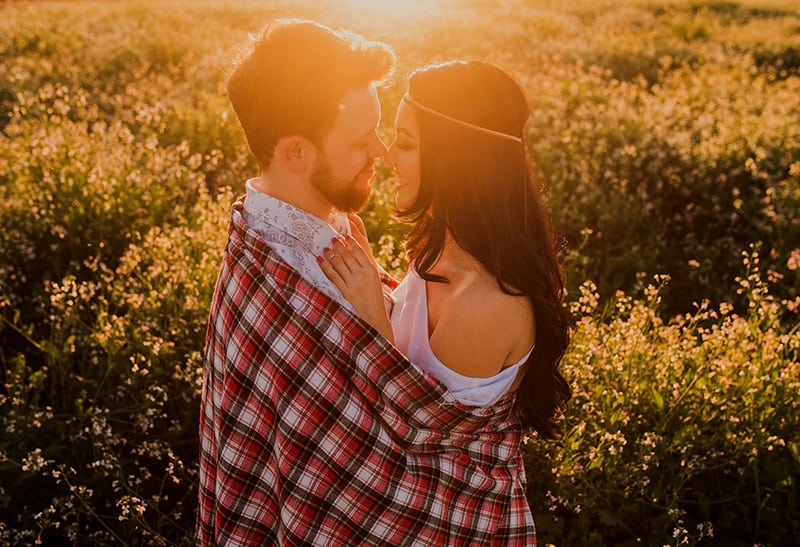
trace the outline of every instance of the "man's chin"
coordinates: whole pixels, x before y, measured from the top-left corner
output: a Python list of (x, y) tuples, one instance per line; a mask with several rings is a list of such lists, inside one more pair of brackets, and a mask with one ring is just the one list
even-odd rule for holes
[(356, 194), (354, 193), (350, 195), (345, 199), (341, 199), (338, 203), (333, 204), (336, 209), (343, 212), (357, 212), (367, 203), (370, 194), (371, 186), (368, 186), (367, 191), (363, 193)]
[(357, 212), (366, 204), (371, 194), (372, 188), (372, 181), (375, 173), (371, 170), (361, 174), (352, 181), (347, 188), (349, 191), (343, 192), (329, 193), (327, 196), (333, 207), (342, 212)]
[(364, 183), (363, 188), (358, 194), (353, 192), (351, 204), (352, 206), (348, 212), (358, 212), (368, 201), (372, 191), (372, 176), (369, 176)]

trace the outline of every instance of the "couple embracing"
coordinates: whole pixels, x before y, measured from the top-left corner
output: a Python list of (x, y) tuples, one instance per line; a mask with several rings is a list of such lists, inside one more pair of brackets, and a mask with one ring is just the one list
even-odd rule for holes
[[(535, 545), (534, 521), (526, 500), (520, 439), (532, 431), (550, 438), (570, 391), (557, 369), (569, 338), (562, 277), (549, 218), (529, 166), (522, 132), (529, 113), (524, 91), (506, 72), (480, 61), (453, 61), (414, 70), (397, 110), (394, 141), (387, 147), (377, 135), (381, 112), (376, 86), (391, 72), (395, 57), (388, 46), (308, 21), (281, 20), (269, 25), (228, 80), (228, 94), (262, 173), (246, 182), (246, 195), (233, 204), (227, 242), (209, 316), (201, 408), (198, 544), (212, 545)], [(363, 222), (355, 213), (369, 198), (376, 157), (394, 168), (397, 215), (411, 226), (408, 237), (409, 270), (402, 280), (392, 279), (373, 259)]]

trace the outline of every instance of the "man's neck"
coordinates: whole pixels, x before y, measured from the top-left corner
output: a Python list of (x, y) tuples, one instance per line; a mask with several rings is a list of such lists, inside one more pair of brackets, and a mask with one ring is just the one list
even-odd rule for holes
[(269, 173), (262, 173), (260, 177), (255, 178), (252, 182), (253, 189), (290, 204), (314, 215), (324, 221), (329, 223), (332, 210), (332, 206), (306, 181), (294, 179), (290, 177), (284, 177)]

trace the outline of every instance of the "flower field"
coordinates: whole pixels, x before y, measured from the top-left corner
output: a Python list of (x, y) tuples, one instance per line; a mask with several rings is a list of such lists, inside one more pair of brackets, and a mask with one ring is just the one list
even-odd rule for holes
[[(308, 17), (388, 42), (398, 53), (398, 71), (381, 94), (385, 142), (410, 68), (454, 57), (484, 58), (508, 70), (527, 88), (533, 112), (525, 139), (560, 234), (575, 332), (562, 368), (574, 391), (558, 442), (531, 438), (524, 447), (529, 496), (542, 546), (664, 545), (797, 546), (800, 535), (800, 56), (800, 6), (790, 0), (661, 1), (442, 0), (438, 3), (289, 0), (236, 2), (175, 0), (168, 2), (0, 2), (0, 545), (192, 545), (197, 491), (197, 428), (205, 322), (224, 244), (229, 206), (256, 170), (225, 94), (225, 75), (244, 42), (274, 16)], [(373, 198), (363, 212), (375, 249), (387, 270), (403, 275), (402, 228), (392, 218), (391, 170), (379, 165)]]

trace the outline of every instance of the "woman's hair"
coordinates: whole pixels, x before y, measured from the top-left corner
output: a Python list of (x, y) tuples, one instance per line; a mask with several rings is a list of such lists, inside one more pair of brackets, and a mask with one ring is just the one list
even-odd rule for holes
[[(565, 409), (571, 390), (557, 368), (569, 341), (568, 315), (563, 304), (564, 282), (555, 247), (555, 235), (538, 186), (534, 180), (524, 145), (523, 130), (530, 111), (520, 84), (499, 68), (483, 62), (455, 61), (418, 69), (410, 77), (409, 96), (422, 107), (415, 107), (419, 128), (421, 182), (416, 201), (398, 215), (413, 224), (407, 244), (412, 265), (423, 279), (442, 282), (444, 278), (429, 273), (442, 252), (447, 230), (458, 245), (480, 262), (487, 271), (494, 275), (501, 289), (508, 294), (527, 296), (534, 310), (536, 326), (536, 347), (527, 361), (528, 368), (517, 392), (517, 403), (524, 427), (549, 438), (556, 435), (555, 417)], [(520, 138), (505, 138), (480, 128)], [(450, 117), (479, 127), (463, 125), (445, 117)]]
[(394, 64), (394, 52), (384, 43), (369, 41), (357, 34), (342, 30), (336, 31), (311, 21), (298, 19), (277, 19), (265, 28), (259, 38), (252, 43), (252, 48), (239, 62), (227, 82), (228, 95), (246, 136), (249, 145), (260, 167), (264, 169), (270, 165), (276, 143), (284, 136), (299, 135), (318, 143), (333, 124), (342, 98), (350, 89), (381, 81), (389, 75)]

